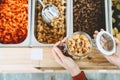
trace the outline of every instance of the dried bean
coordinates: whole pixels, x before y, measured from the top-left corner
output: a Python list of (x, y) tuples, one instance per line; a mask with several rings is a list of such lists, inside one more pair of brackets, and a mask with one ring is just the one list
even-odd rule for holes
[(73, 0), (74, 4), (73, 2), (73, 13), (74, 21), (73, 19), (74, 28), (74, 32), (79, 31), (84, 31), (88, 33), (88, 34), (92, 36), (94, 31), (97, 30), (99, 30), (101, 28), (105, 29), (105, 15), (104, 0)]

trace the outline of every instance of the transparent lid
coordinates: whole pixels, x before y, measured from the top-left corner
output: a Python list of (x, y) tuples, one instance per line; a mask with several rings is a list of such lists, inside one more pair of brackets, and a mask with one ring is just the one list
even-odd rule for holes
[(115, 53), (116, 51), (116, 44), (114, 39), (112, 35), (109, 33), (105, 31), (101, 31), (103, 32), (99, 32), (96, 38), (96, 44), (99, 51), (103, 54), (107, 55), (111, 55)]

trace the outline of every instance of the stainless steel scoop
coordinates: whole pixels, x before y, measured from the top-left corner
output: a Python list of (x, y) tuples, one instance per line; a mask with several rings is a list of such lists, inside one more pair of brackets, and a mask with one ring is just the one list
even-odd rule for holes
[(42, 12), (42, 17), (44, 21), (48, 24), (55, 18), (59, 16), (59, 11), (57, 7), (55, 5), (51, 4), (46, 5), (41, 1), (43, 0), (38, 0), (42, 6), (43, 7)]

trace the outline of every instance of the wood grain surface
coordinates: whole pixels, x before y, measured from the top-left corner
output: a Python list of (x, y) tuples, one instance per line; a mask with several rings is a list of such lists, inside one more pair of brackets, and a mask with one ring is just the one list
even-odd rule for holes
[[(120, 69), (118, 68), (107, 61), (104, 57), (97, 49), (93, 49), (92, 52), (88, 57), (81, 60), (75, 62), (80, 66), (81, 69)], [(44, 57), (42, 61), (40, 63), (41, 67), (45, 67), (43, 68), (47, 67), (46, 68), (52, 67), (50, 68), (60, 68), (62, 67), (58, 64), (56, 62), (52, 55), (51, 48), (44, 48)]]
[[(41, 60), (32, 60), (30, 56), (31, 56), (31, 49), (34, 49), (32, 48), (0, 48), (0, 71), (7, 71), (5, 72), (9, 71), (14, 70), (12, 71), (16, 70), (20, 71), (21, 70), (29, 71), (31, 69), (32, 72), (36, 71), (35, 67), (39, 68), (37, 69), (48, 70), (64, 70), (64, 68), (57, 63), (54, 58), (51, 51), (52, 47), (43, 47), (39, 48), (36, 49), (43, 49), (43, 59)], [(76, 62), (82, 70), (119, 70), (119, 68), (118, 68), (107, 61), (99, 51), (95, 49), (93, 49), (93, 51), (89, 56), (89, 57), (82, 60), (80, 60)]]

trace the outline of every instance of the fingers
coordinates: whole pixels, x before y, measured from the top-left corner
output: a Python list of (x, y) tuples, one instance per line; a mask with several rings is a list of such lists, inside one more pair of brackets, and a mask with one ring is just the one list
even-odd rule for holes
[(66, 42), (67, 38), (66, 36), (62, 41), (62, 43)]
[(120, 45), (120, 41), (116, 38), (114, 38), (116, 42), (117, 45)]
[(54, 48), (54, 49), (58, 57), (62, 60), (64, 60), (65, 57), (59, 48), (55, 47)]
[(66, 36), (62, 41), (59, 41), (53, 46), (56, 47), (62, 43), (66, 42), (66, 38), (67, 40)]
[(96, 30), (93, 35), (94, 38), (96, 38), (96, 37), (99, 32)]
[(54, 46), (55, 47), (57, 47), (61, 42), (62, 41), (58, 41)]
[(55, 59), (60, 65), (64, 66), (64, 61), (65, 57), (61, 51), (58, 47), (60, 45), (65, 42), (66, 42), (67, 37), (66, 39), (65, 37), (62, 41), (57, 42), (54, 46), (52, 50), (53, 55)]
[(100, 29), (100, 31), (104, 31), (104, 29)]
[(114, 64), (116, 62), (117, 56), (115, 55), (108, 56), (104, 55), (104, 56), (109, 62)]
[(60, 59), (62, 61), (65, 57), (61, 51), (58, 47), (58, 45), (59, 45), (67, 40), (66, 39), (65, 37), (62, 41), (57, 42), (54, 46), (52, 50), (53, 54), (57, 61), (57, 59)]
[(94, 33), (94, 34), (98, 34), (99, 33), (96, 29)]
[[(99, 32), (99, 31), (95, 30), (94, 34), (93, 35), (94, 38), (96, 38), (96, 37)], [(104, 29), (100, 29), (100, 31), (105, 31), (104, 30)]]
[(61, 65), (62, 65), (62, 61), (58, 55), (57, 54), (55, 50), (54, 49), (53, 47), (52, 52), (54, 57), (57, 62)]

